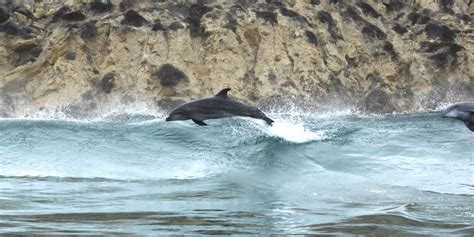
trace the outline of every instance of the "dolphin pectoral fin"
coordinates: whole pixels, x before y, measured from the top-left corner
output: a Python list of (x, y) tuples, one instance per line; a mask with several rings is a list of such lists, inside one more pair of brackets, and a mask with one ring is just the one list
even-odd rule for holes
[(207, 126), (207, 124), (202, 121), (194, 119), (192, 119), (193, 122), (201, 126)]

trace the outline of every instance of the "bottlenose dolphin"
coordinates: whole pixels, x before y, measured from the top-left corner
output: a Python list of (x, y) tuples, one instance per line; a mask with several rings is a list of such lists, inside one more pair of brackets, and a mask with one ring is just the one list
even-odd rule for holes
[(474, 132), (474, 103), (470, 103), (466, 102), (467, 103), (460, 103), (454, 104), (450, 106), (443, 111), (442, 116), (444, 118), (452, 118), (460, 120), (464, 122), (468, 129)]
[(213, 97), (206, 98), (192, 101), (179, 106), (171, 111), (169, 115), (166, 119), (166, 121), (186, 120), (190, 119), (197, 124), (201, 126), (208, 125), (202, 121), (209, 119), (215, 119), (236, 116), (241, 116), (255, 118), (264, 120), (270, 127), (274, 121), (266, 116), (262, 111), (257, 108), (229, 98), (227, 94), (230, 88), (225, 88)]

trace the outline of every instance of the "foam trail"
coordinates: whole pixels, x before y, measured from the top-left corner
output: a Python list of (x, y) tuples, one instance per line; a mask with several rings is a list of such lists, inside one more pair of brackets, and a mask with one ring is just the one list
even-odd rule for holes
[(318, 131), (313, 131), (306, 127), (305, 127), (303, 122), (296, 117), (290, 117), (292, 118), (276, 119), (272, 126), (268, 126), (265, 122), (258, 120), (248, 120), (254, 123), (261, 131), (272, 137), (277, 137), (289, 142), (296, 143), (304, 143), (308, 142), (321, 140), (325, 138), (325, 132), (320, 130)]
[(267, 132), (271, 136), (278, 137), (290, 142), (297, 143), (304, 143), (324, 139), (324, 135), (325, 135), (324, 131), (312, 131), (304, 127), (303, 124), (293, 123), (288, 122), (284, 121), (278, 121), (273, 124), (273, 126), (269, 127)]

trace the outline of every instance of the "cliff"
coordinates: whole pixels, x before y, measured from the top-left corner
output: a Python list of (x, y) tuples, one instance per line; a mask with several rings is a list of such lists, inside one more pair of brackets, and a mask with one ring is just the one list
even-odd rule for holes
[(430, 110), (444, 103), (474, 99), (474, 36), (473, 19), (474, 5), (471, 0), (427, 0), (411, 1), (389, 0), (379, 1), (297, 0), (173, 1), (56, 1), (0, 1), (0, 117), (33, 116), (38, 113), (60, 113), (75, 118), (93, 117), (106, 111), (132, 111), (142, 108), (153, 110), (167, 109), (185, 101), (213, 95), (225, 87), (232, 87), (232, 97), (267, 108), (284, 108), (295, 105), (301, 110), (312, 111), (351, 109), (367, 113), (383, 113)]

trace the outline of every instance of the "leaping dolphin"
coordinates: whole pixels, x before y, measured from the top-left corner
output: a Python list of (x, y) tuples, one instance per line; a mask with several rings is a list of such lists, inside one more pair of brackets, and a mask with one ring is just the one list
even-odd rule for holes
[(173, 110), (166, 119), (166, 121), (186, 120), (190, 119), (197, 124), (201, 126), (208, 125), (202, 121), (209, 119), (215, 119), (236, 116), (250, 117), (264, 120), (270, 127), (274, 121), (266, 116), (262, 111), (257, 108), (229, 98), (227, 94), (230, 88), (225, 88), (213, 97), (206, 98), (192, 101), (179, 106)]
[(465, 103), (460, 103), (454, 104), (450, 106), (443, 111), (442, 116), (444, 118), (452, 118), (460, 120), (464, 122), (467, 127), (470, 131), (474, 132), (474, 103), (471, 103), (467, 102)]

